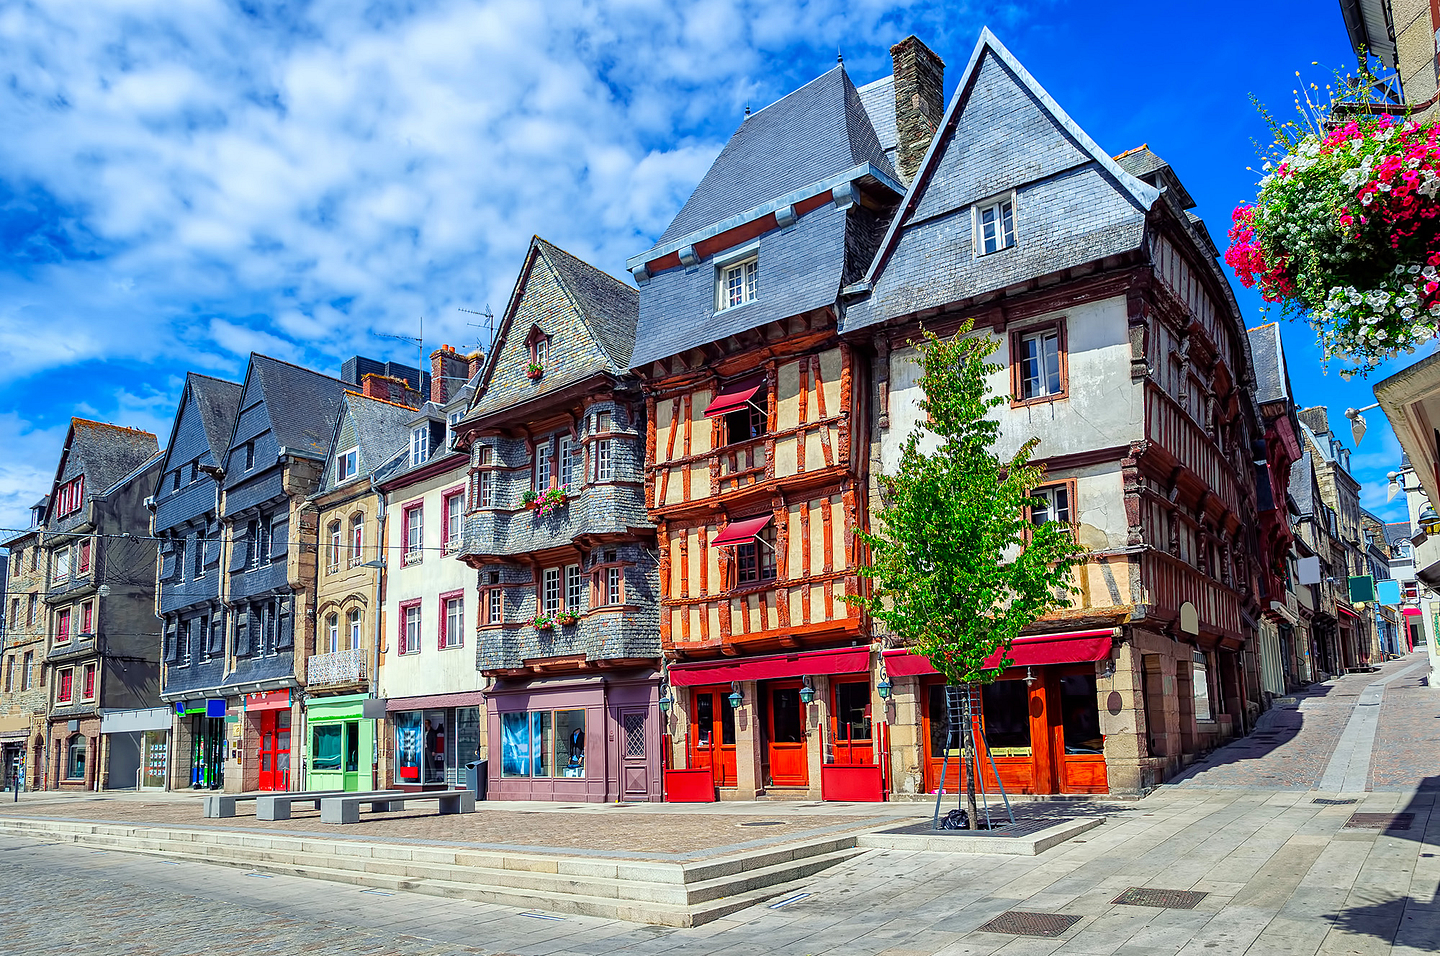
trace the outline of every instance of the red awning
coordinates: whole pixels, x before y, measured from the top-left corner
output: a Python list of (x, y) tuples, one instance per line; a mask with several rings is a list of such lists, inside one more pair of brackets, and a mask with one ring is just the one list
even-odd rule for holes
[(1357, 620), (1361, 620), (1361, 616), (1353, 610), (1341, 604), (1337, 603), (1336, 607), (1341, 612)]
[(773, 520), (773, 514), (769, 514), (762, 517), (732, 521), (710, 542), (712, 546), (717, 546), (735, 544), (747, 542), (755, 538), (757, 534)]
[(723, 387), (704, 411), (706, 418), (724, 414), (746, 405), (757, 392), (765, 386), (765, 380), (761, 378), (751, 378)]
[(1416, 607), (1402, 607), (1401, 610), (1404, 615), (1408, 616), (1417, 615), (1421, 615), (1422, 612), (1420, 608)]
[[(1103, 629), (1043, 635), (1021, 636), (1012, 643), (1009, 654), (1015, 666), (1037, 666), (1051, 664), (1090, 662), (1101, 660), (1110, 653), (1114, 629)], [(891, 649), (883, 652), (887, 673), (892, 677), (925, 675), (938, 673), (927, 658), (904, 649)], [(984, 662), (987, 669), (998, 665), (1001, 656), (997, 653)]]
[(859, 647), (729, 660), (672, 664), (668, 672), (670, 685), (678, 687), (728, 683), (733, 681), (790, 678), (813, 675), (861, 673), (869, 670), (869, 647)]

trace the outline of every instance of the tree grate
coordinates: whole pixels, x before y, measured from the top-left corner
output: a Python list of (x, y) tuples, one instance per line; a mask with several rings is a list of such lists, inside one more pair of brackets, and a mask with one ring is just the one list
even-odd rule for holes
[(1192, 909), (1209, 894), (1205, 892), (1188, 891), (1143, 887), (1131, 887), (1110, 902), (1114, 904), (1132, 905), (1163, 908)]
[(1369, 829), (1386, 831), (1395, 830), (1409, 830), (1414, 818), (1414, 813), (1353, 813), (1345, 825), (1344, 829)]
[(1325, 806), (1335, 806), (1352, 805), (1358, 802), (1357, 798), (1344, 799), (1324, 798), (1317, 798), (1312, 800), (1313, 804)]
[(1033, 913), (1017, 911), (1008, 911), (977, 928), (976, 932), (985, 932), (1024, 936), (1056, 938), (1060, 936), (1080, 920), (1080, 916), (1052, 913)]

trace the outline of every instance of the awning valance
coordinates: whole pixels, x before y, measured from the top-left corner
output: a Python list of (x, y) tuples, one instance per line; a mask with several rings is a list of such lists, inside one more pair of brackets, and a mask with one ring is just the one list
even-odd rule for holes
[(670, 685), (678, 687), (729, 683), (733, 681), (790, 678), (812, 675), (824, 675), (868, 672), (870, 648), (859, 647), (834, 650), (823, 650), (729, 660), (671, 664), (668, 672)]
[(1360, 620), (1362, 619), (1360, 615), (1350, 608), (1342, 604), (1337, 603), (1336, 606), (1341, 613), (1356, 620)]
[[(1104, 629), (1018, 637), (1011, 645), (1010, 654), (1014, 666), (1038, 666), (1052, 664), (1092, 662), (1103, 659), (1110, 653), (1115, 630), (1108, 628)], [(887, 650), (883, 654), (887, 673), (892, 677), (937, 674), (928, 657), (914, 654), (903, 648)], [(1001, 657), (998, 652), (986, 660), (985, 667), (992, 668), (999, 664)]]
[(707, 418), (725, 414), (747, 404), (759, 390), (765, 387), (764, 377), (754, 377), (724, 386), (703, 412)]
[(755, 538), (773, 519), (773, 514), (768, 514), (761, 517), (732, 521), (710, 542), (712, 546), (721, 546), (748, 542)]

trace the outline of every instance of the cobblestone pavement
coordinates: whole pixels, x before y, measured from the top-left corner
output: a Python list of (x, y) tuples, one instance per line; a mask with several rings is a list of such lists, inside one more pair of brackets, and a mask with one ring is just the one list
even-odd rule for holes
[[(1365, 688), (1379, 679), (1396, 674), (1426, 659), (1424, 650), (1384, 665), (1375, 673), (1345, 675), (1295, 695), (1293, 703), (1279, 703), (1261, 717), (1255, 733), (1220, 748), (1167, 784), (1180, 787), (1236, 787), (1250, 789), (1313, 789), (1318, 786)], [(1440, 724), (1440, 692), (1428, 698), (1428, 689), (1416, 686), (1424, 671), (1419, 669), (1386, 685), (1379, 730), (1375, 742), (1374, 769), (1385, 782), (1381, 789), (1415, 787), (1424, 774), (1416, 774), (1429, 754), (1429, 774), (1440, 773), (1440, 740), (1421, 740), (1425, 733), (1440, 735), (1440, 726), (1432, 729), (1425, 723)], [(1408, 740), (1429, 746), (1417, 748), (1413, 757), (1406, 750)], [(1392, 733), (1392, 728), (1403, 728), (1403, 732)]]

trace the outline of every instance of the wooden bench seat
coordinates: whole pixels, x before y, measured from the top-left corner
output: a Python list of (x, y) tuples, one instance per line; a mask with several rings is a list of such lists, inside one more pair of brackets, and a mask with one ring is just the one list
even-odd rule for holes
[(437, 802), (439, 814), (471, 813), (475, 811), (475, 795), (473, 791), (463, 789), (412, 792), (396, 791), (385, 791), (366, 794), (347, 794), (322, 798), (319, 802), (322, 823), (343, 824), (359, 822), (359, 811), (362, 804), (370, 804), (371, 812), (392, 812), (404, 809), (407, 803), (433, 800)]

